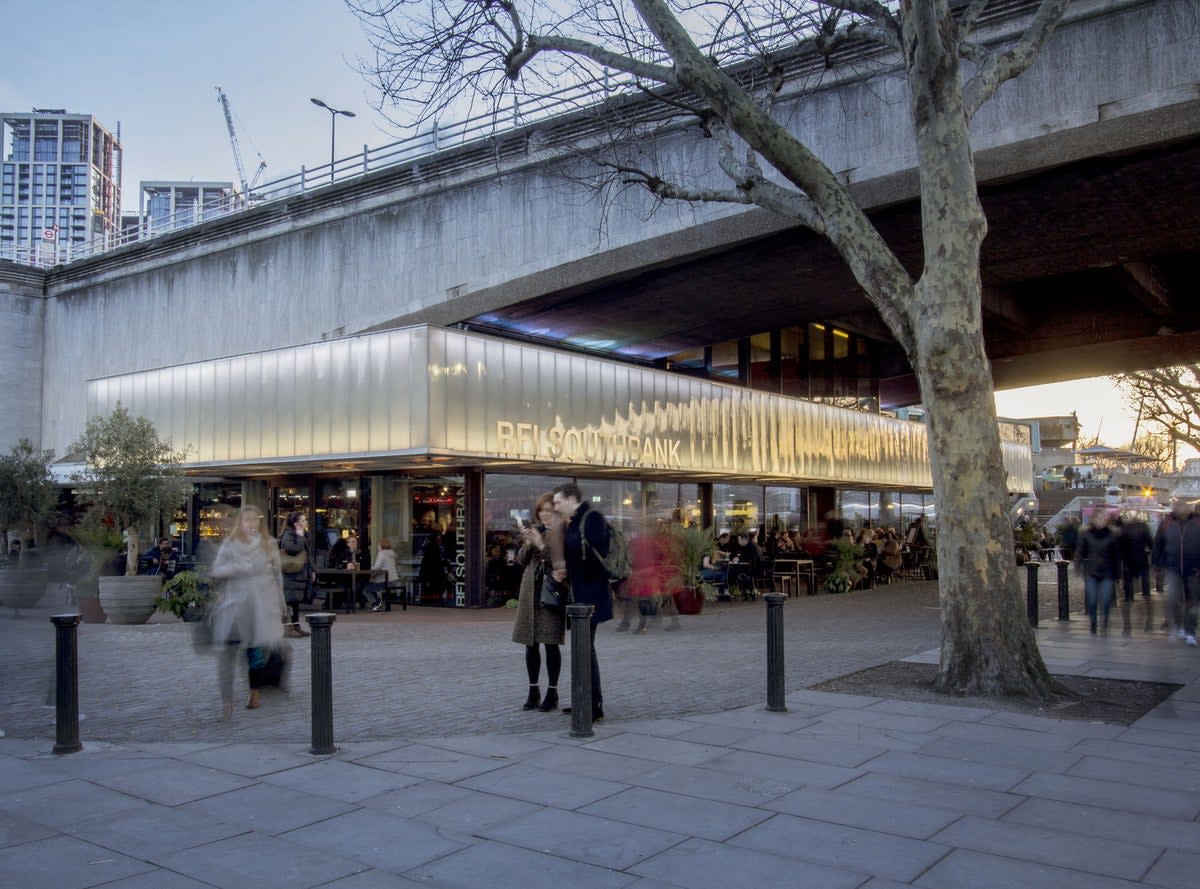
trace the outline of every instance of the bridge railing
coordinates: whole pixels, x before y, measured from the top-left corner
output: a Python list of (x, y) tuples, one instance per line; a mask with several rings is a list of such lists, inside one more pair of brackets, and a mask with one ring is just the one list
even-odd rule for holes
[[(248, 193), (235, 192), (227, 198), (201, 207), (191, 206), (165, 217), (144, 217), (135, 225), (79, 240), (68, 235), (29, 245), (0, 244), (0, 258), (35, 266), (48, 267), (100, 255), (127, 245), (197, 225), (216, 218), (358, 178), (372, 172), (410, 164), (418, 165), (447, 151), (482, 143), (532, 123), (550, 121), (618, 97), (633, 96), (642, 89), (639, 78), (605, 71), (544, 94), (529, 96), (507, 95), (505, 105), (443, 125), (435, 119), (427, 130), (375, 148), (364, 145), (360, 152), (274, 179), (252, 188)], [(727, 58), (741, 52), (742, 58), (799, 44), (812, 33), (811, 20), (806, 28), (794, 22), (772, 23), (745, 33), (731, 33), (712, 42), (705, 48), (711, 54)], [(664, 63), (666, 58), (649, 58), (649, 62)], [(895, 0), (887, 0), (886, 5), (895, 6)]]

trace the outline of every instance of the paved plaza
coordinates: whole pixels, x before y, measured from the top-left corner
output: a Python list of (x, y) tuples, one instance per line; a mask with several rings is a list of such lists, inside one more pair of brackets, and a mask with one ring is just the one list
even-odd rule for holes
[(806, 684), (895, 658), (930, 661), (938, 638), (936, 592), (926, 583), (835, 596), (804, 597), (787, 602), (788, 713), (765, 712), (762, 603), (722, 606), (685, 620), (677, 633), (616, 634), (609, 625), (598, 637), (609, 715), (590, 739), (570, 739), (566, 716), (519, 711), (524, 689), (520, 649), (507, 640), (512, 615), (499, 611), (450, 614), (431, 610), (339, 617), (334, 629), (336, 755), (308, 754), (307, 641), (297, 641), (292, 691), (220, 723), (211, 658), (192, 652), (187, 626), (168, 622), (142, 627), (84, 626), (79, 630), (83, 753), (53, 757), (53, 711), (47, 708), (49, 610), (0, 620), (0, 729), (0, 887), (163, 889), (258, 886), (345, 889), (520, 887), (886, 887), (1189, 887), (1200, 876), (1200, 651), (1169, 643), (1161, 630), (1089, 636), (1084, 620), (1044, 620), (1038, 639), (1054, 672), (1175, 682), (1184, 687), (1132, 727), (1065, 721), (977, 707), (919, 703), (807, 691)]

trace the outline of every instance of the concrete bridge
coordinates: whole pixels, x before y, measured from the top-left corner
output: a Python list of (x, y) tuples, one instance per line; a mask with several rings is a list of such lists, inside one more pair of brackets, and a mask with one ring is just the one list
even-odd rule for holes
[[(663, 205), (634, 189), (599, 201), (567, 141), (589, 123), (581, 116), (544, 122), (414, 164), (386, 169), (48, 271), (0, 264), (0, 367), (4, 372), (2, 447), (24, 434), (62, 452), (84, 425), (86, 379), (248, 352), (410, 323), (463, 323), (651, 361), (685, 348), (754, 333), (770, 324), (829, 321), (889, 343), (890, 338), (836, 257), (819, 239), (763, 211), (721, 206)], [(1200, 358), (1200, 316), (1191, 272), (1200, 247), (1200, 15), (1196, 0), (1077, 0), (1033, 69), (1001, 89), (973, 124), (978, 166), (990, 228), (984, 256), (988, 342), (998, 386), (1016, 385)], [(819, 88), (798, 88), (784, 118), (851, 187), (905, 260), (920, 265), (915, 159), (902, 78), (886, 70), (866, 80), (850, 65), (828, 72)], [(706, 143), (690, 130), (666, 135), (658, 148), (684, 174), (713, 168)], [(1014, 0), (988, 25), (993, 40), (1016, 33), (1035, 4)], [(895, 349), (880, 367), (900, 402), (905, 396), (906, 364)]]

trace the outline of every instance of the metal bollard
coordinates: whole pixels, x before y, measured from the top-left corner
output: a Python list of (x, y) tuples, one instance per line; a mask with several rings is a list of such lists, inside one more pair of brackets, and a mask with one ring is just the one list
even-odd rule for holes
[(593, 737), (592, 723), (591, 676), (591, 618), (595, 606), (582, 604), (570, 604), (566, 609), (571, 629), (571, 722), (570, 737)]
[(309, 752), (314, 755), (325, 755), (334, 753), (337, 749), (334, 744), (332, 686), (331, 641), (331, 627), (337, 616), (330, 613), (315, 613), (305, 616), (310, 628), (312, 702), (311, 706), (312, 724), (312, 743)]
[(56, 741), (52, 752), (61, 755), (82, 750), (79, 733), (77, 627), (80, 621), (80, 614), (53, 615), (50, 619), (56, 630)]
[(1037, 562), (1027, 562), (1026, 566), (1027, 572), (1027, 613), (1030, 626), (1036, 628), (1039, 622), (1038, 583), (1038, 571), (1041, 565)]
[(767, 605), (767, 710), (773, 712), (786, 712), (785, 693), (785, 665), (784, 642), (783, 607), (786, 597), (776, 593), (770, 593), (762, 596)]
[(1058, 621), (1069, 621), (1069, 596), (1068, 573), (1069, 562), (1065, 560), (1059, 560), (1057, 566)]

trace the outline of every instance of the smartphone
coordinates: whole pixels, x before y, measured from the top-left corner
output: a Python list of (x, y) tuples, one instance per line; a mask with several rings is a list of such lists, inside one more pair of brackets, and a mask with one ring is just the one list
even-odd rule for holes
[(519, 529), (523, 530), (527, 530), (531, 528), (531, 524), (529, 519), (522, 516), (517, 518), (517, 524)]
[(512, 517), (517, 528), (523, 530), (530, 528), (531, 526), (530, 514), (528, 510), (520, 510), (514, 509), (509, 512)]

